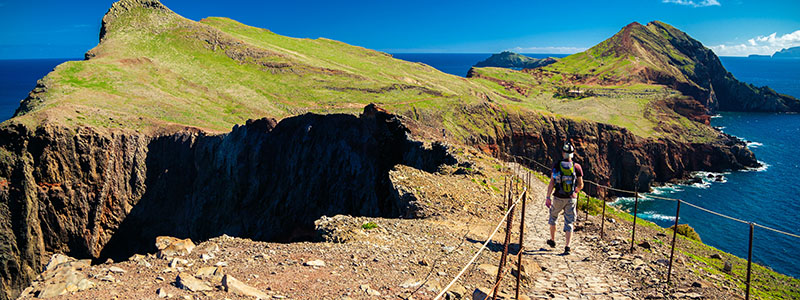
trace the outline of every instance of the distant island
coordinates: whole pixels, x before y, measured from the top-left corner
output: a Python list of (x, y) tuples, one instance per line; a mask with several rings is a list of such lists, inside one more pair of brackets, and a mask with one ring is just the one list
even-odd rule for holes
[(764, 55), (752, 54), (747, 57), (750, 58), (800, 58), (800, 46), (795, 47), (785, 48), (781, 50), (776, 52), (772, 55)]
[(509, 68), (532, 69), (552, 64), (557, 62), (557, 58), (549, 57), (542, 59), (533, 58), (512, 52), (508, 51), (504, 51), (500, 53), (495, 54), (483, 61), (477, 63), (474, 67), (496, 67)]
[(800, 46), (795, 47), (787, 48), (786, 48), (779, 51), (773, 54), (772, 58), (800, 58)]

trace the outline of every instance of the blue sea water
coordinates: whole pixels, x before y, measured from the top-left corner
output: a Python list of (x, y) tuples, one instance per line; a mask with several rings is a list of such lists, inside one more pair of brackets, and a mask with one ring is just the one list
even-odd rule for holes
[(78, 60), (76, 59), (24, 59), (20, 60), (0, 60), (0, 122), (7, 120), (11, 117), (19, 105), (20, 100), (24, 99), (31, 90), (35, 87), (37, 80), (43, 77), (59, 64), (69, 60)]
[[(701, 172), (696, 175), (704, 178), (703, 183), (689, 186), (671, 186), (656, 188), (653, 195), (681, 199), (741, 220), (755, 223), (791, 233), (800, 234), (800, 158), (797, 151), (800, 144), (800, 114), (737, 113), (723, 112), (711, 120), (711, 125), (719, 127), (725, 132), (748, 141), (748, 146), (765, 166), (757, 170), (722, 173), (724, 180), (719, 182), (707, 177), (708, 173)], [(800, 59), (758, 59), (735, 57), (722, 57), (723, 64), (737, 79), (759, 86), (767, 85), (779, 92), (800, 98)], [(705, 243), (746, 259), (748, 248), (749, 225), (716, 216), (683, 204), (681, 211), (679, 223), (688, 224), (696, 230)], [(783, 273), (800, 279), (800, 239), (776, 233), (756, 226), (754, 233), (753, 260)], [(652, 199), (640, 200), (639, 207), (640, 216), (665, 227), (673, 225), (677, 203)], [(633, 200), (621, 199), (616, 203), (626, 210), (633, 211)]]
[[(712, 120), (712, 125), (722, 127), (724, 132), (740, 137), (748, 141), (749, 147), (765, 167), (755, 170), (722, 173), (724, 178), (721, 183), (707, 176), (712, 173), (700, 172), (696, 175), (703, 178), (702, 184), (670, 186), (656, 188), (652, 195), (679, 199), (745, 221), (752, 222), (791, 233), (800, 234), (800, 184), (800, 158), (797, 151), (800, 140), (800, 114), (729, 113), (722, 113)], [(705, 243), (741, 257), (747, 258), (749, 225), (714, 215), (682, 204), (679, 223), (688, 224), (696, 230)], [(753, 260), (782, 273), (800, 278), (800, 239), (776, 233), (756, 226), (754, 233)], [(639, 202), (639, 216), (664, 227), (673, 226), (676, 212), (676, 203), (646, 197)], [(626, 198), (617, 201), (617, 205), (633, 212), (633, 199)]]
[[(724, 174), (725, 182), (712, 182), (706, 178), (704, 184), (693, 186), (670, 186), (656, 189), (653, 194), (682, 199), (733, 217), (794, 233), (800, 233), (800, 158), (797, 151), (800, 140), (800, 114), (723, 113), (712, 119), (712, 125), (723, 127), (723, 131), (750, 141), (750, 147), (757, 157), (769, 167), (745, 172), (729, 172)], [(723, 64), (737, 79), (760, 86), (768, 85), (778, 92), (800, 97), (800, 59), (761, 59), (722, 57)], [(45, 59), (41, 60), (0, 60), (0, 122), (12, 116), (19, 103), (36, 84), (36, 80), (44, 76), (57, 65), (71, 59)], [(687, 206), (682, 206), (680, 222), (690, 224), (698, 232), (705, 243), (742, 257), (747, 256), (748, 225), (711, 215)], [(756, 227), (754, 243), (754, 260), (783, 273), (800, 278), (800, 239), (785, 236)], [(427, 64), (449, 74), (464, 76), (472, 65), (488, 57), (492, 54), (403, 54), (393, 54), (397, 58)], [(641, 216), (662, 226), (669, 226), (674, 222), (675, 202), (645, 200), (640, 203)], [(618, 202), (624, 208), (632, 208), (632, 203), (624, 200)], [(525, 54), (537, 58), (564, 55)]]

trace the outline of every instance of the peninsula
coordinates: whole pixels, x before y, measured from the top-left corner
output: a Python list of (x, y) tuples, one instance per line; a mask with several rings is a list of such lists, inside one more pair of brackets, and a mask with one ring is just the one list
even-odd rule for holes
[[(708, 116), (720, 110), (788, 112), (800, 110), (798, 99), (737, 81), (709, 49), (676, 28), (660, 22), (630, 24), (609, 39), (588, 50), (534, 69), (472, 68), (468, 79), (446, 74), (426, 65), (399, 60), (388, 54), (324, 38), (306, 39), (288, 37), (217, 16), (195, 21), (180, 16), (156, 0), (122, 0), (113, 4), (103, 18), (98, 45), (86, 53), (85, 60), (62, 63), (38, 82), (11, 119), (0, 124), (0, 215), (4, 221), (0, 226), (0, 299), (14, 299), (45, 269), (54, 252), (99, 262), (125, 260), (136, 254), (155, 253), (157, 236), (176, 236), (202, 242), (225, 234), (267, 242), (315, 239), (323, 216), (345, 215), (376, 218), (425, 218), (453, 213), (483, 216), (501, 206), (499, 157), (524, 157), (548, 166), (564, 140), (571, 140), (583, 162), (586, 180), (618, 188), (645, 191), (655, 184), (683, 179), (692, 171), (736, 170), (760, 165), (741, 140), (708, 126)], [(420, 190), (421, 183), (440, 180), (441, 171), (459, 185), (458, 197), (434, 184)], [(572, 89), (591, 90), (591, 97), (569, 97)], [(587, 190), (593, 197), (613, 196), (606, 190)], [(486, 194), (486, 203), (470, 196)]]

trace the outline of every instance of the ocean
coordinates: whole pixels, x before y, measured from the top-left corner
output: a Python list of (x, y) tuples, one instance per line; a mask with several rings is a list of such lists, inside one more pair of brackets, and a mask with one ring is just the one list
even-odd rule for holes
[[(751, 149), (767, 167), (755, 170), (722, 173), (725, 179), (721, 182), (709, 180), (706, 173), (699, 173), (704, 179), (704, 183), (691, 186), (668, 186), (655, 189), (652, 194), (680, 199), (733, 217), (793, 233), (800, 233), (800, 184), (800, 155), (795, 151), (800, 143), (800, 114), (722, 113), (712, 120), (712, 125), (720, 127), (725, 132), (747, 140)], [(767, 85), (779, 92), (800, 98), (800, 59), (757, 59), (733, 57), (722, 57), (722, 63), (737, 79), (760, 86)], [(0, 60), (0, 122), (12, 116), (19, 103), (35, 85), (36, 81), (64, 61), (78, 59), (44, 59), (40, 60)], [(741, 257), (747, 257), (748, 225), (712, 215), (684, 205), (681, 210), (680, 223), (689, 224), (697, 231), (705, 243)], [(795, 255), (800, 252), (800, 240), (756, 227), (754, 238), (754, 260), (779, 272), (800, 278), (800, 258)], [(425, 63), (444, 72), (464, 77), (472, 65), (488, 57), (492, 54), (420, 54), (398, 53), (394, 57), (410, 61)], [(641, 217), (665, 227), (673, 225), (675, 212), (675, 203), (644, 198), (640, 203)], [(616, 203), (620, 208), (632, 210), (632, 202), (627, 199), (620, 199)], [(565, 55), (525, 54), (533, 57), (542, 58), (549, 56), (563, 57)]]
[[(698, 176), (703, 177), (703, 183), (691, 185), (679, 185), (656, 188), (652, 194), (664, 197), (681, 199), (705, 208), (745, 221), (752, 222), (794, 234), (800, 234), (800, 185), (796, 184), (800, 179), (800, 156), (796, 151), (800, 142), (800, 114), (741, 113), (723, 112), (711, 119), (711, 125), (748, 142), (748, 146), (765, 166), (755, 170), (722, 173), (724, 179), (720, 182), (706, 177), (711, 173), (699, 172)], [(767, 85), (778, 92), (800, 98), (800, 59), (768, 59), (733, 57), (721, 57), (722, 64), (739, 80), (759, 86)], [(748, 248), (749, 225), (716, 216), (683, 204), (679, 222), (691, 225), (705, 243), (743, 258), (747, 258)], [(756, 226), (754, 233), (753, 252), (754, 261), (767, 266), (781, 273), (800, 278), (800, 239), (776, 233)], [(675, 217), (676, 203), (649, 198), (639, 202), (640, 216), (664, 227), (673, 226)], [(616, 205), (633, 212), (633, 201), (627, 198), (618, 200)]]
[(80, 59), (22, 59), (20, 60), (0, 60), (0, 122), (4, 121), (12, 117), (19, 104), (22, 99), (26, 98), (28, 94), (36, 85), (37, 80), (45, 76), (58, 65), (66, 61), (73, 60), (82, 60)]

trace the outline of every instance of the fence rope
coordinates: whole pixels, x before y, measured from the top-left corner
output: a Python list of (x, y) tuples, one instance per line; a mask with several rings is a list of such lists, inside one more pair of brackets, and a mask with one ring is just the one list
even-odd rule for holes
[[(466, 271), (475, 261), (486, 248), (504, 222), (509, 216), (512, 210), (522, 199), (528, 190), (529, 186), (525, 185), (518, 197), (511, 206), (507, 208), (506, 212), (501, 220), (481, 247), (469, 261), (445, 288), (441, 290), (434, 300), (439, 300)], [(679, 201), (702, 211), (745, 224), (749, 224), (781, 234), (793, 237), (800, 239), (800, 235), (795, 234), (783, 231), (759, 224), (742, 220), (699, 206), (681, 199), (677, 199), (652, 195), (648, 195), (647, 198), (670, 201)], [(601, 184), (587, 180), (583, 181), (598, 188), (602, 187), (609, 190), (636, 195), (639, 192), (615, 188)], [(517, 159), (521, 159), (535, 164), (547, 170), (551, 169), (541, 163), (529, 158), (504, 154), (505, 159), (512, 158), (514, 163), (518, 163)], [(567, 261), (568, 267), (573, 274), (571, 267)], [(505, 169), (509, 171), (514, 171), (506, 167)], [(518, 177), (518, 173), (511, 176)], [(522, 255), (522, 248), (518, 254)], [(494, 285), (498, 285), (500, 280)], [(505, 277), (506, 273), (501, 276)]]
[(433, 300), (437, 300), (441, 298), (463, 274), (474, 262), (484, 249), (485, 250), (489, 243), (508, 217), (511, 211), (519, 202), (523, 197), (525, 191), (527, 191), (527, 187), (525, 187), (520, 195), (517, 199), (507, 210), (503, 218), (499, 221), (497, 226), (478, 251), (462, 269), (452, 281), (443, 289), (440, 292)]
[(685, 204), (693, 207), (706, 212), (722, 217), (735, 221), (740, 222), (745, 224), (749, 224), (749, 222), (736, 218), (719, 213), (699, 206), (691, 203), (684, 200), (681, 200), (683, 204)]
[(800, 239), (800, 235), (798, 235), (786, 232), (776, 229), (765, 226), (757, 223), (753, 223), (754, 225), (755, 226), (782, 234), (794, 237)]
[[(733, 217), (699, 206), (682, 199), (680, 199), (683, 203), (698, 209), (702, 211), (745, 224), (749, 224), (750, 222)], [(609, 190), (631, 194), (635, 194), (636, 192), (628, 190), (620, 189), (604, 185), (588, 180), (584, 180), (584, 182), (591, 184), (597, 187), (601, 187)], [(753, 223), (755, 226), (788, 236), (800, 239), (800, 235), (787, 232), (756, 223)], [(513, 155), (509, 155), (505, 155), (535, 163), (537, 165), (549, 170), (549, 168), (543, 164), (530, 158)], [(648, 198), (670, 201), (678, 201), (679, 199), (651, 195), (647, 195)]]

